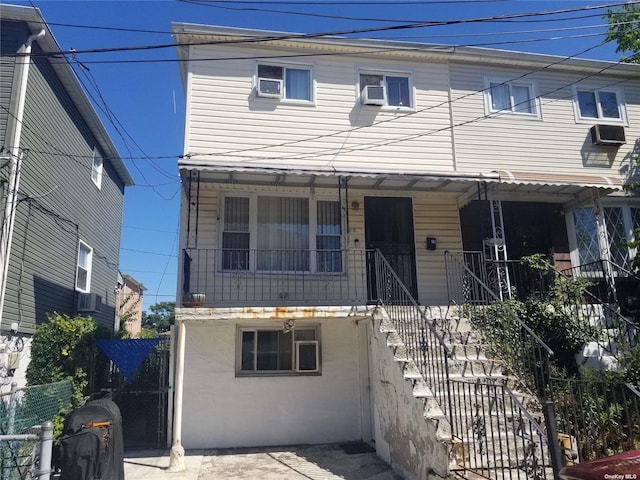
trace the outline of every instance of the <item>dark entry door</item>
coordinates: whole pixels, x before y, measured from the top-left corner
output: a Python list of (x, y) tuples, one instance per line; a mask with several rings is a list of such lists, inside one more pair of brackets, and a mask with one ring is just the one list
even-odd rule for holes
[[(365, 219), (365, 240), (367, 249), (379, 249), (413, 297), (417, 301), (417, 288), (415, 262), (415, 250), (412, 203), (411, 198), (391, 197), (365, 197), (364, 201)], [(369, 291), (372, 299), (377, 298), (374, 279), (369, 278)]]

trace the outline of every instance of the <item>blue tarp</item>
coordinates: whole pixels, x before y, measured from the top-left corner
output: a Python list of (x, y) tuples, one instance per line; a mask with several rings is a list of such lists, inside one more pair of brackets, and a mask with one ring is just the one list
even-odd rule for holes
[(126, 379), (127, 383), (131, 383), (133, 374), (149, 354), (162, 340), (161, 338), (137, 339), (101, 340), (96, 341), (98, 346), (116, 366)]

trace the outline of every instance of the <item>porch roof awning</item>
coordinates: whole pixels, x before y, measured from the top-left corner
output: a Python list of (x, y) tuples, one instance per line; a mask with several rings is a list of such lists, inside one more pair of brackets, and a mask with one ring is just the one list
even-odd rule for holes
[(582, 191), (586, 188), (597, 188), (603, 190), (604, 194), (622, 189), (623, 181), (615, 176), (559, 174), (525, 171), (492, 171), (484, 173), (458, 173), (392, 171), (380, 172), (328, 169), (276, 168), (257, 166), (218, 165), (182, 158), (179, 165), (181, 175), (185, 181), (196, 171), (207, 172), (199, 178), (201, 182), (243, 185), (263, 185), (287, 187), (303, 187), (332, 188), (337, 186), (339, 178), (348, 179), (348, 186), (355, 189), (380, 190), (432, 191), (454, 193), (464, 193), (475, 187), (477, 183), (500, 185), (500, 191), (512, 192), (573, 195)]

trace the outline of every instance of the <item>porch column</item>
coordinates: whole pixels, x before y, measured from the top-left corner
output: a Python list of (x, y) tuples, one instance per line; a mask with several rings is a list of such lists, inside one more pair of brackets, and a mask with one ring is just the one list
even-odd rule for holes
[(170, 463), (168, 469), (171, 472), (178, 472), (186, 470), (184, 459), (185, 450), (181, 443), (182, 415), (183, 405), (184, 362), (186, 338), (185, 340), (186, 328), (184, 320), (176, 318), (178, 325), (178, 346), (175, 375), (175, 395), (174, 408), (173, 431), (173, 440), (170, 455)]
[(489, 258), (494, 261), (495, 288), (501, 300), (507, 298), (511, 298), (511, 289), (509, 276), (506, 262), (507, 260), (507, 251), (501, 200), (496, 200), (489, 196), (489, 203), (493, 237), (490, 241), (489, 250)]

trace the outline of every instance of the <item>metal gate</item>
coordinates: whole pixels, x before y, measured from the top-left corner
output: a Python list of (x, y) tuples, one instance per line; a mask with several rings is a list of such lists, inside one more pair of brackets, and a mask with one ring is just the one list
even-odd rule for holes
[(128, 383), (120, 372), (114, 369), (111, 378), (112, 398), (121, 410), (122, 418), (124, 445), (125, 449), (166, 448), (168, 444), (167, 431), (170, 379), (171, 337), (167, 336), (162, 338), (159, 344), (154, 348), (131, 376)]

